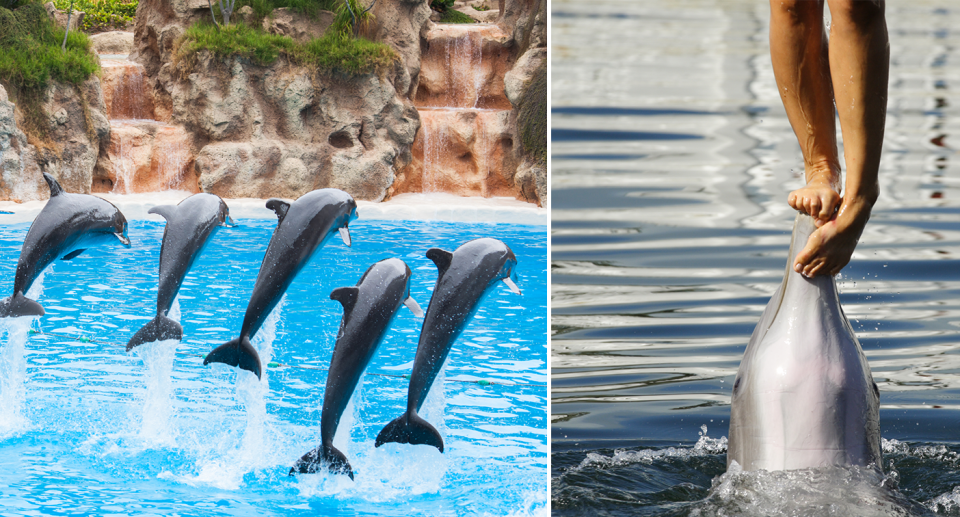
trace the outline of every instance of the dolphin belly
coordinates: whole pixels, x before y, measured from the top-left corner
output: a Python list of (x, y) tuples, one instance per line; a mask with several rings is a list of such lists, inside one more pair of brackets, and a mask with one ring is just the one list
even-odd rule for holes
[(799, 215), (795, 225), (790, 256), (783, 283), (766, 308), (746, 350), (734, 383), (729, 434), (728, 467), (734, 460), (745, 470), (779, 470), (821, 467), (835, 465), (880, 465), (879, 426), (879, 397), (866, 359), (853, 331), (840, 306), (834, 277), (804, 278), (789, 267), (815, 228), (809, 216)]

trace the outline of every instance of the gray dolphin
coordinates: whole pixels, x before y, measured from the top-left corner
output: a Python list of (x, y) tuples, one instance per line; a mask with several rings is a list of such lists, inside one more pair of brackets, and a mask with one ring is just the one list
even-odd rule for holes
[(454, 342), (476, 311), (482, 298), (491, 292), (494, 285), (501, 280), (515, 293), (521, 294), (515, 283), (516, 257), (510, 248), (501, 241), (490, 238), (481, 238), (464, 243), (453, 253), (435, 247), (427, 251), (427, 256), (438, 266), (438, 277), (423, 324), (409, 384), (407, 409), (405, 413), (385, 426), (377, 436), (375, 446), (390, 442), (433, 445), (443, 452), (443, 441), (436, 429), (417, 414), (420, 409)]
[(880, 469), (879, 392), (859, 343), (840, 305), (833, 276), (804, 277), (793, 271), (791, 265), (815, 228), (812, 217), (800, 213), (796, 220), (784, 280), (766, 307), (745, 351), (733, 388), (727, 463), (735, 461), (745, 470), (784, 470), (840, 465), (875, 465)]
[(355, 287), (340, 287), (331, 293), (330, 298), (339, 301), (343, 306), (344, 311), (327, 379), (321, 418), (321, 444), (299, 459), (289, 472), (316, 473), (324, 464), (332, 472), (348, 474), (353, 480), (352, 468), (343, 454), (333, 446), (333, 440), (341, 417), (363, 373), (381, 342), (402, 302), (418, 317), (424, 316), (421, 309), (409, 294), (410, 269), (401, 259), (391, 258), (376, 263), (368, 269)]
[(47, 266), (57, 259), (71, 260), (90, 247), (118, 240), (126, 247), (130, 247), (130, 241), (127, 236), (127, 221), (121, 212), (111, 203), (101, 198), (85, 194), (74, 194), (65, 192), (54, 178), (46, 173), (42, 173), (51, 191), (51, 197), (29, 228), (22, 247), (15, 276), (13, 296), (0, 300), (0, 317), (41, 316), (46, 312), (39, 303), (24, 296), (35, 280)]
[(260, 379), (261, 369), (259, 356), (249, 341), (260, 328), (296, 276), (320, 247), (335, 234), (339, 233), (346, 245), (351, 244), (347, 223), (356, 218), (356, 201), (343, 190), (329, 188), (310, 191), (291, 204), (275, 198), (267, 201), (266, 206), (278, 215), (278, 225), (273, 233), (260, 268), (250, 301), (246, 310), (239, 337), (218, 347), (208, 354), (203, 363), (219, 362), (251, 371)]
[(128, 351), (141, 344), (149, 342), (173, 339), (178, 340), (182, 339), (182, 328), (179, 323), (166, 317), (181, 287), (184, 278), (219, 226), (232, 226), (228, 208), (221, 198), (213, 194), (199, 193), (186, 198), (177, 205), (164, 205), (151, 208), (148, 213), (161, 215), (166, 220), (160, 256), (156, 317), (141, 328), (128, 342), (126, 349)]

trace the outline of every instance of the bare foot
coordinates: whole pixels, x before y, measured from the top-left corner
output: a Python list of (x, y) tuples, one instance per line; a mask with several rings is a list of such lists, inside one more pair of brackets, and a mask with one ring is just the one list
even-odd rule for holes
[(839, 169), (826, 165), (819, 165), (806, 172), (805, 176), (808, 180), (807, 185), (790, 193), (788, 197), (788, 204), (795, 209), (811, 216), (815, 219), (816, 226), (820, 227), (832, 219), (841, 201), (839, 193), (839, 186), (840, 174)]
[(876, 195), (872, 195), (843, 200), (840, 210), (836, 217), (823, 224), (811, 234), (805, 247), (797, 256), (793, 269), (809, 278), (819, 275), (836, 275), (848, 264), (870, 215), (872, 207), (876, 199)]

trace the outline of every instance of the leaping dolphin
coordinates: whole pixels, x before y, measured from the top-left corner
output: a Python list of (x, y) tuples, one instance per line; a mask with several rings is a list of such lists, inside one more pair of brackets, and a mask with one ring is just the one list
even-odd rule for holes
[(51, 175), (42, 173), (50, 189), (50, 199), (30, 226), (21, 249), (14, 284), (14, 293), (11, 297), (0, 300), (0, 317), (41, 316), (46, 312), (39, 303), (24, 296), (35, 280), (46, 267), (58, 258), (71, 260), (90, 247), (118, 240), (126, 247), (130, 248), (130, 241), (127, 236), (127, 222), (124, 216), (112, 203), (92, 195), (66, 193)]
[(167, 315), (180, 289), (185, 276), (209, 241), (219, 227), (232, 225), (228, 208), (221, 198), (213, 194), (199, 193), (186, 198), (177, 205), (164, 205), (151, 208), (148, 213), (161, 215), (166, 221), (162, 242), (160, 258), (156, 317), (139, 330), (128, 342), (126, 349), (128, 351), (141, 344), (149, 342), (182, 338), (182, 326)]
[(515, 282), (516, 257), (510, 248), (501, 241), (490, 238), (481, 238), (464, 243), (453, 253), (437, 248), (428, 249), (427, 255), (438, 267), (438, 277), (423, 324), (409, 384), (407, 410), (403, 415), (389, 423), (376, 437), (375, 447), (390, 442), (433, 445), (443, 452), (443, 441), (437, 430), (417, 414), (420, 409), (454, 342), (476, 311), (482, 298), (491, 292), (494, 285), (501, 280), (515, 293), (521, 294)]
[(278, 215), (278, 223), (267, 249), (244, 318), (239, 337), (218, 347), (208, 354), (203, 363), (220, 362), (253, 372), (259, 379), (261, 375), (260, 359), (249, 340), (254, 336), (296, 276), (320, 247), (335, 234), (339, 233), (345, 244), (351, 244), (347, 223), (356, 218), (356, 203), (352, 197), (342, 190), (329, 188), (310, 191), (291, 204), (276, 198), (267, 200), (266, 206)]
[(745, 351), (733, 388), (727, 463), (735, 461), (745, 470), (784, 470), (840, 465), (874, 465), (881, 469), (881, 455), (878, 411), (879, 392), (859, 343), (840, 305), (833, 276), (804, 277), (790, 267), (815, 228), (813, 218), (800, 213), (796, 220), (784, 280), (766, 307)]
[(329, 296), (343, 305), (344, 311), (327, 379), (321, 418), (321, 444), (300, 458), (289, 472), (315, 473), (323, 466), (336, 473), (344, 473), (354, 479), (352, 468), (344, 455), (333, 446), (333, 440), (341, 417), (363, 373), (381, 342), (402, 302), (418, 317), (424, 316), (421, 309), (409, 293), (410, 269), (401, 259), (391, 258), (376, 263), (368, 269), (355, 287), (342, 287), (334, 290)]

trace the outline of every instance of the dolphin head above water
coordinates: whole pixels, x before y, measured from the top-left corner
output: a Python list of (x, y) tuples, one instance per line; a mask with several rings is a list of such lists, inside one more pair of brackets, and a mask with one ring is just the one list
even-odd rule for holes
[(832, 276), (805, 278), (790, 267), (815, 228), (812, 217), (802, 214), (797, 217), (784, 279), (766, 307), (748, 344), (734, 383), (731, 405), (728, 454), (728, 467), (735, 461), (745, 470), (783, 470), (845, 465), (873, 465), (880, 469), (879, 393), (860, 345), (840, 305), (835, 280)]

